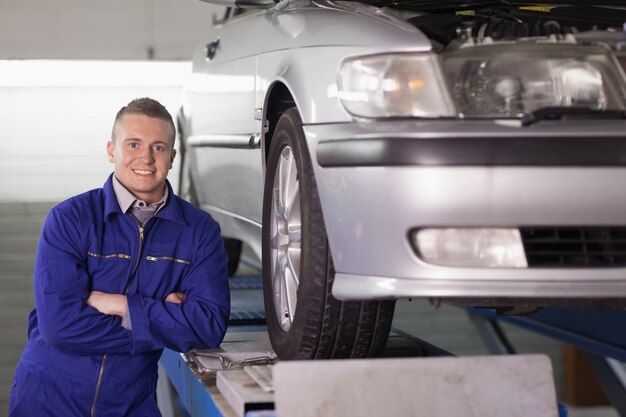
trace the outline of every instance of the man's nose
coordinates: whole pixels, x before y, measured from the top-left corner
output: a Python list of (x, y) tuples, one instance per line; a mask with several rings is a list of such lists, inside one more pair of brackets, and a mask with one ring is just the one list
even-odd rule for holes
[(141, 161), (152, 162), (154, 161), (154, 153), (151, 147), (147, 146), (149, 147), (142, 147), (141, 153), (140, 154)]

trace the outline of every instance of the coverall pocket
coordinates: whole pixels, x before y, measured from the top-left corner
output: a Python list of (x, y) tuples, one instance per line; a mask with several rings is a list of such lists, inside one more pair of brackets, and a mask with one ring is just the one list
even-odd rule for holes
[(56, 384), (59, 372), (54, 369), (38, 363), (23, 356), (18, 363), (16, 368), (14, 382), (11, 390), (9, 406), (9, 417), (30, 417), (35, 416), (40, 417), (55, 416)]
[(114, 292), (119, 290), (120, 283), (119, 276), (128, 276), (133, 260), (127, 247), (122, 246), (104, 245), (105, 246), (91, 248), (87, 253), (87, 268), (89, 275), (92, 279), (95, 288), (103, 291)]
[(101, 394), (99, 398), (96, 414), (105, 415), (108, 417), (161, 417), (156, 398), (156, 382), (130, 382), (126, 383), (118, 381), (106, 384), (102, 388)]

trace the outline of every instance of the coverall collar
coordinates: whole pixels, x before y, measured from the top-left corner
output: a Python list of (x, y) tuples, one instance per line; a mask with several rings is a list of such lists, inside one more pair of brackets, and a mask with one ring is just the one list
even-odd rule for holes
[[(168, 187), (169, 196), (165, 206), (156, 213), (155, 217), (172, 221), (184, 225), (189, 225), (185, 219), (177, 198), (175, 198), (172, 187), (168, 180), (166, 180), (166, 187)], [(124, 214), (119, 205), (113, 186), (112, 179), (114, 174), (112, 173), (108, 178), (103, 187), (104, 191), (105, 204), (104, 219), (105, 222), (112, 213)]]

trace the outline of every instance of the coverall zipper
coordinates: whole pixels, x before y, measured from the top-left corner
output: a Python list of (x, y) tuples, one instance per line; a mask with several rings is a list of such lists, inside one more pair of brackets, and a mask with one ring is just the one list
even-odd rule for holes
[(155, 261), (155, 262), (159, 260), (169, 260), (174, 262), (186, 264), (190, 264), (191, 262), (189, 261), (178, 259), (172, 257), (166, 256), (156, 257), (150, 256), (146, 256), (146, 259), (150, 261)]
[[(91, 409), (90, 417), (95, 417), (95, 412), (96, 402), (98, 397), (101, 386), (104, 369), (105, 361), (106, 363), (107, 354), (105, 353), (102, 360), (99, 372), (96, 388), (95, 394)], [(131, 274), (124, 290), (124, 294), (127, 292), (128, 286), (138, 267), (141, 259), (142, 248), (144, 239), (144, 228), (137, 222), (139, 229), (139, 248), (138, 253), (137, 260), (134, 266)]]
[(131, 280), (134, 275), (139, 265), (141, 258), (142, 249), (144, 238), (144, 228), (138, 223), (137, 223), (139, 227), (139, 247), (137, 259), (132, 272), (129, 278), (129, 282)]
[(127, 259), (130, 260), (131, 258), (130, 256), (122, 253), (117, 253), (108, 255), (104, 255), (91, 252), (86, 253), (90, 256), (104, 259), (115, 258)]
[(131, 274), (128, 279), (124, 289), (124, 294), (126, 294), (131, 280), (136, 272), (138, 267), (141, 260), (141, 256), (143, 247), (144, 235), (144, 229), (133, 215), (133, 218), (137, 224), (139, 229), (139, 245), (137, 259), (133, 268)]
[(103, 376), (105, 361), (106, 363), (107, 354), (105, 353), (102, 359), (99, 372), (94, 398), (92, 404), (90, 415), (90, 417), (94, 417), (95, 416), (95, 412), (96, 404), (99, 394), (101, 386)]

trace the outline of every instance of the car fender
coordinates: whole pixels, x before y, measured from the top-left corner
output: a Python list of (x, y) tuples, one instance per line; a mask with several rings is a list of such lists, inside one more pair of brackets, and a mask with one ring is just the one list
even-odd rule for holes
[(344, 122), (352, 119), (342, 106), (337, 96), (337, 72), (342, 61), (348, 57), (381, 53), (406, 52), (426, 52), (432, 49), (431, 43), (418, 29), (394, 16), (375, 7), (354, 2), (332, 2), (320, 1), (293, 12), (291, 6), (279, 11), (271, 8), (264, 16), (254, 15), (255, 19), (261, 18), (271, 21), (270, 29), (263, 33), (263, 52), (258, 54), (256, 81), (255, 109), (264, 108), (271, 86), (278, 82), (284, 84), (290, 92), (299, 110), (304, 124)]

